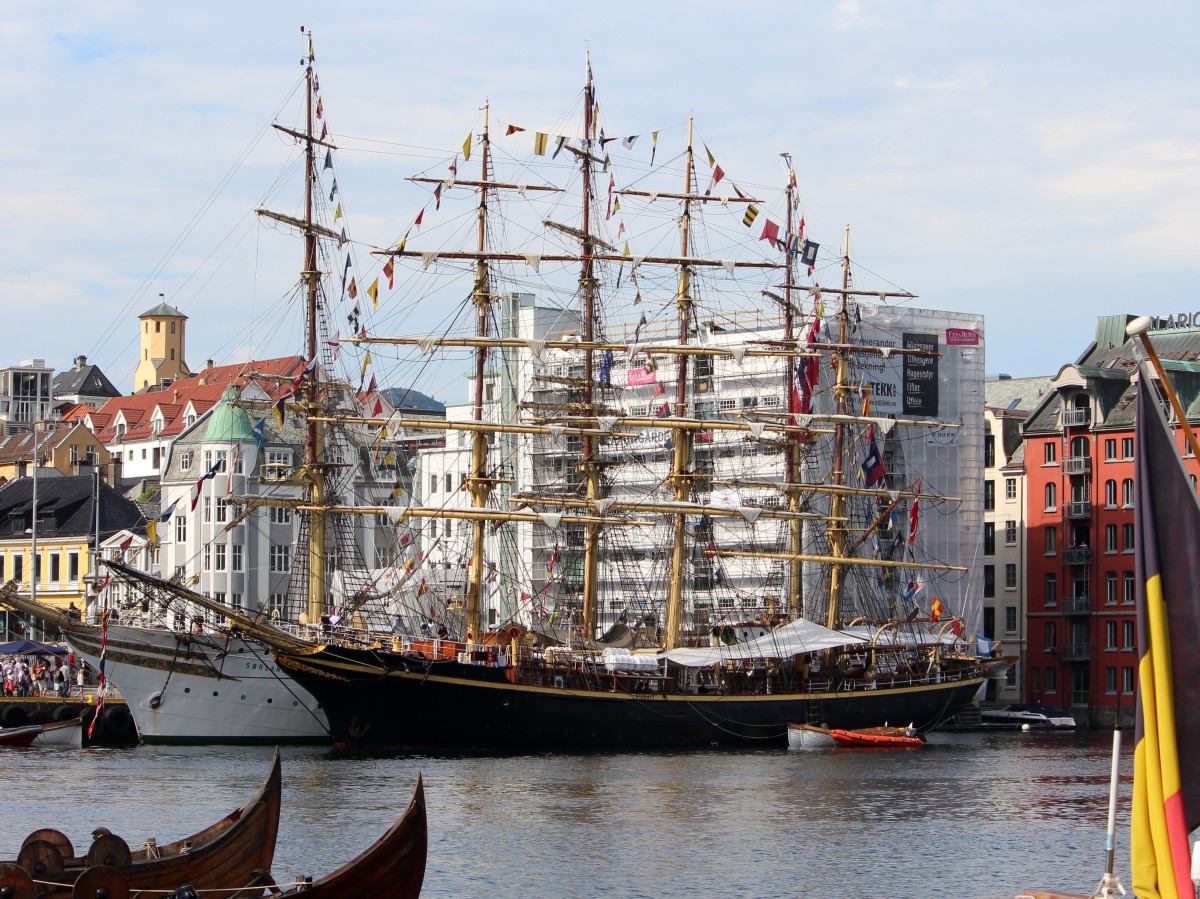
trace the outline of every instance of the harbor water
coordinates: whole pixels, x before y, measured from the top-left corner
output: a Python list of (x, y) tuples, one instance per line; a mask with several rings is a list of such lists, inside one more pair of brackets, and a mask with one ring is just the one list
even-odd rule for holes
[[(1090, 893), (1102, 875), (1112, 733), (935, 733), (924, 750), (761, 751), (677, 754), (346, 757), (306, 748), (283, 749), (283, 808), (274, 873), (280, 883), (333, 870), (373, 842), (403, 812), (419, 771), (424, 776), (429, 813), (429, 856), (423, 897), (648, 897), (1009, 897), (1032, 886)], [(270, 748), (141, 747), (123, 750), (10, 750), (4, 754), (6, 828), (0, 840), (0, 857), (15, 858), (24, 834), (43, 825), (61, 829), (80, 847), (95, 826), (106, 826), (137, 848), (149, 836), (162, 844), (198, 831), (246, 801), (267, 773)], [(1133, 749), (1125, 735), (1117, 870), (1128, 885), (1128, 814)]]

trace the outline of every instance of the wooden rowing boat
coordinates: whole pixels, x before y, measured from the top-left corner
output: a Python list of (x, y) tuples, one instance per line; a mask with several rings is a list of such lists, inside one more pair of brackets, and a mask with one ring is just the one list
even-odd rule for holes
[(831, 729), (828, 734), (839, 747), (856, 748), (919, 748), (925, 745), (925, 738), (917, 733), (913, 728), (884, 727), (851, 730)]
[(44, 829), (33, 832), (25, 839), (15, 864), (44, 885), (41, 891), (71, 890), (85, 870), (98, 866), (114, 867), (132, 890), (169, 890), (187, 883), (198, 890), (247, 886), (260, 881), (263, 873), (269, 871), (273, 860), (278, 829), (281, 795), (281, 765), (277, 749), (267, 779), (253, 799), (211, 826), (187, 838), (160, 846), (148, 839), (142, 849), (132, 850), (124, 839), (103, 829), (96, 830), (92, 844), (84, 855), (77, 855), (69, 839), (58, 830)]
[(68, 720), (51, 723), (40, 726), (41, 733), (35, 738), (33, 746), (61, 746), (78, 748), (82, 747), (83, 726), (81, 717)]
[[(217, 868), (217, 877), (226, 888), (200, 887), (192, 881), (160, 880), (154, 890), (166, 894), (167, 899), (204, 899), (207, 890), (212, 890), (213, 899), (262, 899), (265, 894), (273, 899), (416, 899), (422, 888), (426, 864), (428, 838), (425, 800), (422, 781), (419, 775), (414, 795), (400, 819), (368, 849), (338, 869), (314, 881), (304, 881), (280, 890), (265, 870), (255, 871), (253, 878), (234, 880), (227, 871)], [(103, 864), (97, 864), (77, 873), (72, 896), (87, 899), (102, 896), (106, 899), (128, 899), (134, 891), (133, 880), (125, 871)], [(8, 899), (38, 899), (40, 888), (26, 869), (11, 863), (0, 863), (0, 895)], [(242, 889), (228, 889), (231, 883), (246, 884)]]

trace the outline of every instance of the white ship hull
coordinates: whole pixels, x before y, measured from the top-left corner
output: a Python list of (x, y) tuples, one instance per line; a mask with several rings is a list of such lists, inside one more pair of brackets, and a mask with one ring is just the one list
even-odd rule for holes
[[(109, 627), (105, 666), (109, 680), (125, 699), (143, 743), (173, 743), (317, 744), (329, 741), (328, 720), (313, 696), (277, 667), (273, 658), (263, 645), (233, 637), (183, 634), (168, 630), (113, 625)], [(73, 633), (66, 639), (76, 654), (94, 668), (99, 668), (100, 635)]]

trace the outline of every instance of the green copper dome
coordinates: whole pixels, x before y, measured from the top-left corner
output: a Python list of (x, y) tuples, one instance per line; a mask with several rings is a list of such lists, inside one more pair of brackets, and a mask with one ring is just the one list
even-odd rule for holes
[(238, 392), (231, 384), (223, 394), (221, 400), (212, 410), (204, 436), (204, 441), (225, 442), (254, 442), (255, 438), (249, 418), (245, 411), (234, 404), (239, 396)]

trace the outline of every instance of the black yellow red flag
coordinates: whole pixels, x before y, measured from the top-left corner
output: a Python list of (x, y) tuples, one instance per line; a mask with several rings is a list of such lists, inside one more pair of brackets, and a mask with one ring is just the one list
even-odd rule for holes
[(1193, 753), (1200, 744), (1200, 506), (1155, 392), (1147, 365), (1142, 366), (1137, 388), (1137, 419), (1135, 431), (1135, 546), (1139, 659), (1133, 807), (1131, 817), (1131, 865), (1134, 894), (1141, 899), (1180, 899), (1192, 896), (1188, 833), (1200, 824), (1200, 768), (1193, 760), (1181, 765), (1181, 748)]

